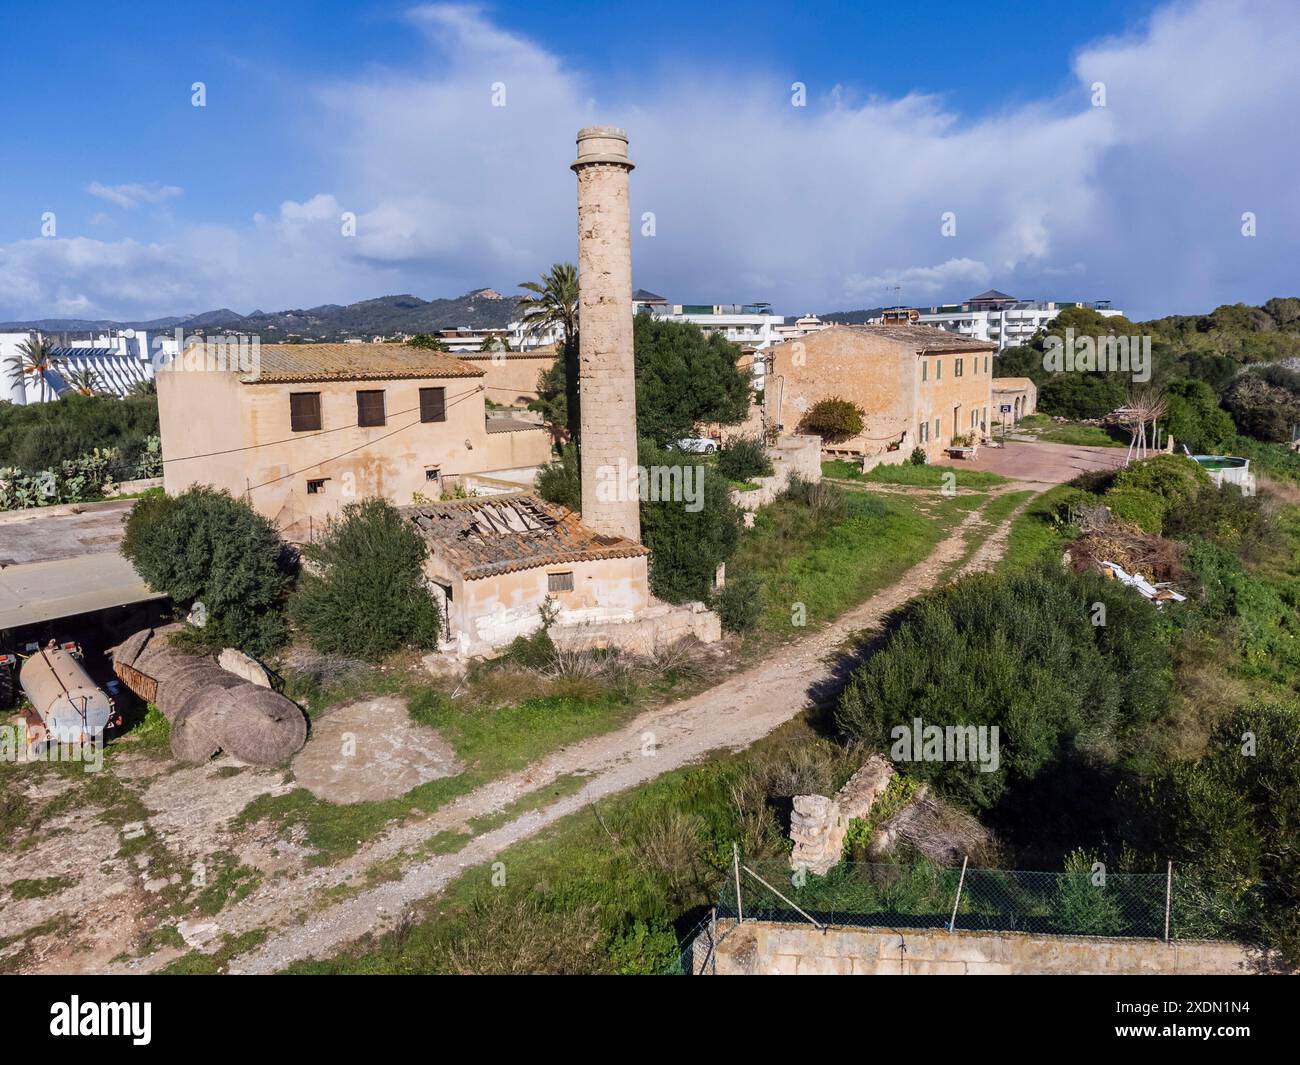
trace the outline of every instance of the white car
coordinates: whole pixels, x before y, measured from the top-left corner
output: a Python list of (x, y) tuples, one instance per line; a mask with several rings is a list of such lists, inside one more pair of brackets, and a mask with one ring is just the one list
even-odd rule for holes
[(720, 448), (715, 440), (707, 438), (686, 438), (678, 441), (676, 445), (677, 449), (686, 453), (701, 454), (708, 454), (717, 452)]

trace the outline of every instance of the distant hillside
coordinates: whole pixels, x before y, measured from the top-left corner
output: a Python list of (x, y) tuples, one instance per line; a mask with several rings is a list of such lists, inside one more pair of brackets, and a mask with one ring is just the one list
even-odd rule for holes
[(33, 329), (56, 334), (125, 329), (171, 330), (177, 327), (208, 332), (226, 330), (257, 334), (266, 342), (289, 339), (331, 340), (401, 333), (429, 332), (447, 328), (504, 328), (514, 317), (516, 298), (502, 295), (490, 289), (478, 289), (456, 298), (425, 300), (410, 294), (386, 296), (342, 306), (330, 305), (273, 312), (255, 311), (245, 316), (229, 309), (142, 321), (50, 319), (0, 323), (0, 332)]
[(834, 323), (851, 325), (864, 324), (874, 317), (878, 317), (882, 313), (883, 308), (831, 312), (818, 315), (821, 320)]

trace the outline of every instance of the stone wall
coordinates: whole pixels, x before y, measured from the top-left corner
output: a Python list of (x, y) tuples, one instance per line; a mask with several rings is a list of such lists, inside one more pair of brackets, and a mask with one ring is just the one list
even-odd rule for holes
[(683, 638), (692, 637), (703, 643), (716, 643), (722, 636), (720, 618), (701, 602), (678, 604), (657, 603), (637, 613), (635, 617), (624, 619), (596, 620), (571, 624), (558, 624), (551, 629), (550, 634), (555, 646), (566, 649), (584, 649), (614, 647), (633, 653), (647, 655), (670, 646)]
[(772, 502), (787, 488), (792, 477), (797, 475), (808, 481), (817, 482), (821, 481), (821, 441), (817, 436), (800, 435), (784, 437), (766, 451), (773, 465), (773, 475), (754, 479), (759, 488), (747, 491), (732, 491), (732, 499), (742, 510), (753, 511)]
[(895, 771), (880, 755), (873, 755), (832, 798), (820, 795), (799, 795), (794, 797), (790, 832), (794, 845), (790, 860), (792, 869), (805, 869), (817, 875), (825, 875), (840, 859), (849, 823), (852, 819), (865, 817), (877, 799), (885, 790)]
[[(1239, 944), (1200, 941), (1162, 942), (1154, 940), (1035, 935), (1015, 933), (950, 932), (940, 929), (906, 930), (832, 927), (823, 932), (810, 925), (747, 921), (738, 929), (732, 921), (727, 935), (720, 926), (720, 938), (708, 970), (719, 975), (820, 975), (1135, 974), (1246, 974), (1254, 971), (1250, 951)], [(697, 972), (704, 958), (696, 951)]]

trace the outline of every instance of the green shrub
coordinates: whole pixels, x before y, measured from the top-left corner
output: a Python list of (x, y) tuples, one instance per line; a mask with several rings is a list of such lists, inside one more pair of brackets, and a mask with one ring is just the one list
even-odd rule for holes
[(1117, 488), (1106, 493), (1102, 499), (1115, 518), (1133, 523), (1147, 533), (1158, 535), (1162, 532), (1165, 507), (1165, 501), (1154, 492), (1138, 488), (1121, 489)]
[(926, 452), (922, 447), (918, 446), (913, 449), (910, 458), (910, 464), (917, 466), (922, 466), (926, 465), (928, 460)]
[(712, 594), (718, 564), (727, 560), (736, 548), (740, 535), (741, 513), (731, 500), (731, 489), (726, 479), (701, 457), (659, 450), (650, 441), (641, 441), (640, 464), (648, 470), (657, 467), (677, 468), (682, 474), (681, 483), (701, 492), (695, 499), (643, 500), (640, 508), (642, 541), (651, 551), (649, 574), (651, 591), (662, 600), (675, 603), (693, 600), (708, 601)]
[(825, 443), (836, 443), (845, 441), (861, 433), (865, 424), (863, 410), (851, 401), (838, 397), (831, 397), (817, 402), (804, 415), (799, 424), (799, 431), (820, 436)]
[(762, 582), (755, 573), (743, 573), (728, 578), (724, 586), (714, 597), (713, 608), (719, 615), (723, 628), (728, 632), (741, 633), (751, 630), (757, 625), (763, 609)]
[(771, 476), (773, 468), (762, 440), (756, 437), (737, 436), (727, 440), (726, 445), (717, 456), (717, 470), (730, 480), (745, 482), (757, 477)]
[[(14, 466), (29, 473), (58, 468), (60, 464), (99, 451), (117, 451), (116, 461), (125, 467), (134, 467), (146, 451), (148, 438), (159, 433), (157, 401), (155, 396), (130, 396), (121, 399), (109, 396), (83, 396), (73, 394), (54, 402), (24, 405), (0, 405), (0, 466)], [(7, 367), (0, 366), (0, 380), (7, 382)]]
[(213, 649), (232, 646), (262, 657), (281, 645), (288, 635), (283, 606), (297, 567), (292, 553), (279, 537), (273, 525), (244, 502), (209, 487), (196, 486), (175, 497), (155, 496), (137, 499), (128, 518), (121, 550), (149, 586), (184, 607), (201, 605), (204, 625), (189, 635), (201, 645)]
[(1140, 489), (1152, 492), (1163, 499), (1167, 508), (1192, 501), (1202, 490), (1212, 485), (1212, 480), (1200, 464), (1182, 455), (1162, 454), (1133, 463), (1117, 472), (1113, 481), (1114, 490)]
[(563, 444), (558, 456), (539, 468), (536, 479), (536, 489), (541, 498), (576, 511), (581, 511), (581, 471), (577, 447), (572, 444)]
[[(1129, 589), (1093, 575), (1077, 575), (1047, 564), (1021, 571), (974, 576), (918, 601), (875, 654), (852, 674), (834, 714), (840, 731), (886, 753), (893, 747), (895, 726), (910, 729), (914, 717), (938, 726), (997, 725), (1000, 730), (1000, 771), (983, 773), (975, 762), (908, 761), (900, 771), (935, 783), (956, 800), (981, 809), (995, 806), (1008, 790), (1029, 781), (1072, 752), (1088, 757), (1122, 750), (1129, 733), (1160, 714), (1168, 701), (1168, 650), (1156, 632), (1156, 609)], [(1093, 603), (1105, 604), (1106, 625), (1092, 625)]]
[(508, 647), (503, 657), (507, 661), (529, 669), (543, 670), (551, 666), (556, 657), (556, 648), (549, 634), (548, 627), (544, 626), (530, 634), (517, 636)]
[(328, 522), (318, 541), (303, 548), (304, 568), (289, 606), (290, 617), (317, 651), (327, 654), (345, 654), (373, 661), (405, 645), (425, 649), (435, 646), (440, 630), (440, 610), (424, 580), (423, 565), (428, 553), (424, 540), (391, 503), (376, 497), (345, 505), (339, 517)]

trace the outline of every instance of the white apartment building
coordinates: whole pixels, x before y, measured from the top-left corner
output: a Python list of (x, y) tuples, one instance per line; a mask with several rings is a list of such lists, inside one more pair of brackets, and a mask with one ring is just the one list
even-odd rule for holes
[(33, 336), (54, 342), (57, 338), (37, 332), (0, 333), (0, 398), (19, 405), (54, 400), (74, 389), (71, 380), (76, 374), (89, 374), (96, 393), (124, 396), (135, 386), (153, 379), (156, 366), (162, 358), (175, 356), (180, 348), (176, 337), (129, 329), (109, 334), (101, 334), (84, 343), (55, 346), (51, 349), (52, 367), (42, 375), (14, 373), (22, 363), (21, 346)]
[(1106, 317), (1121, 315), (1121, 311), (1111, 309), (1107, 300), (1094, 302), (1021, 300), (996, 290), (990, 290), (960, 303), (918, 309), (914, 321), (973, 339), (997, 344), (999, 350), (1028, 343), (1036, 333), (1057, 317), (1062, 310), (1074, 307), (1090, 307)]

